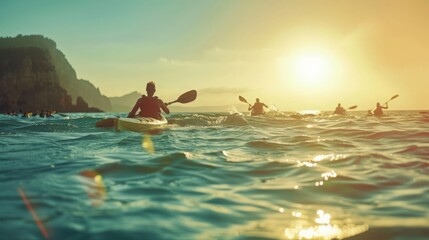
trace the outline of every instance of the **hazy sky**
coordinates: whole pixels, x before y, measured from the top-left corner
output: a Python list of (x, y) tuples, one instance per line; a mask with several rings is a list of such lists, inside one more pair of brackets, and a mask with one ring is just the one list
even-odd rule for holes
[(144, 92), (146, 81), (153, 80), (157, 85), (157, 95), (167, 101), (174, 100), (180, 94), (194, 88), (199, 92), (198, 100), (191, 106), (238, 104), (238, 94), (253, 102), (257, 96), (268, 105), (275, 105), (281, 110), (317, 109), (324, 110), (334, 109), (339, 101), (345, 106), (359, 105), (358, 111), (370, 109), (378, 102), (384, 102), (397, 93), (401, 96), (390, 103), (391, 109), (429, 109), (429, 0), (340, 0), (336, 1), (286, 0), (173, 0), (169, 1), (157, 0), (150, 1), (76, 0), (70, 1), (48, 0), (1, 0), (0, 5), (0, 36), (15, 36), (19, 34), (40, 34), (53, 39), (77, 72), (78, 78), (88, 79), (107, 96), (119, 96), (134, 91)]

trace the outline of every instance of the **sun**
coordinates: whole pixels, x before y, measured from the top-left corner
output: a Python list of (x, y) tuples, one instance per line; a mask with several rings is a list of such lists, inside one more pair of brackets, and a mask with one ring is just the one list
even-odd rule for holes
[(326, 59), (323, 59), (323, 57), (316, 55), (306, 54), (308, 55), (302, 55), (296, 58), (296, 71), (298, 76), (306, 78), (315, 78), (324, 76), (327, 70), (327, 63)]
[(308, 47), (289, 52), (282, 57), (278, 58), (278, 63), (281, 82), (288, 88), (292, 88), (298, 90), (302, 90), (309, 93), (319, 92), (327, 89), (331, 89), (338, 84), (338, 79), (341, 78), (343, 70), (342, 64), (339, 64), (338, 57), (333, 50), (327, 48), (317, 47)]
[(314, 53), (303, 53), (305, 54), (300, 54), (294, 59), (293, 63), (294, 77), (301, 83), (308, 85), (316, 85), (325, 81), (326, 81), (330, 74), (331, 70), (331, 66), (330, 61), (328, 57), (320, 54)]

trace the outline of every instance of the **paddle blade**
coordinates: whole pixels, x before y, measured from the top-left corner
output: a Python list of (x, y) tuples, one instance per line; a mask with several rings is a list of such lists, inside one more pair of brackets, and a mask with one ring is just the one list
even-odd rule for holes
[(115, 118), (107, 118), (109, 119), (104, 119), (97, 122), (96, 121), (96, 125), (94, 126), (99, 127), (113, 127), (114, 125)]
[(179, 98), (175, 101), (173, 102), (179, 102), (183, 104), (183, 103), (187, 103), (191, 102), (195, 100), (197, 96), (197, 92), (196, 90), (193, 90), (189, 91), (185, 93), (178, 97)]
[(349, 109), (355, 109), (359, 106), (355, 105), (348, 108)]
[(398, 97), (400, 95), (396, 95), (390, 98), (392, 99), (388, 100), (390, 101)]
[(197, 92), (196, 90), (192, 90), (185, 93), (178, 97), (178, 99), (172, 102), (166, 103), (166, 105), (169, 105), (174, 103), (179, 102), (183, 104), (183, 103), (187, 103), (191, 102), (195, 100), (197, 96)]
[(244, 103), (248, 103), (246, 99), (244, 97), (240, 96), (239, 95), (239, 100)]
[(399, 95), (398, 94), (393, 96), (389, 99), (389, 100), (384, 103), (386, 104), (392, 100), (398, 97)]

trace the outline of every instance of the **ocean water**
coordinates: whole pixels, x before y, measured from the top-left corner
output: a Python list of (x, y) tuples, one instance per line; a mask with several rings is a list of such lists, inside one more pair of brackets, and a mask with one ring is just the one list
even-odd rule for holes
[(111, 113), (74, 113), (47, 119), (0, 116), (0, 239), (259, 239), (429, 239), (429, 113), (416, 111), (389, 111), (383, 118), (367, 117), (364, 112), (352, 112), (352, 116), (334, 116), (324, 113), (314, 116), (302, 116), (283, 113), (261, 117), (254, 117), (225, 113), (179, 113), (168, 115), (169, 125), (167, 129), (151, 133), (117, 132), (109, 128), (94, 128), (95, 122), (116, 115)]

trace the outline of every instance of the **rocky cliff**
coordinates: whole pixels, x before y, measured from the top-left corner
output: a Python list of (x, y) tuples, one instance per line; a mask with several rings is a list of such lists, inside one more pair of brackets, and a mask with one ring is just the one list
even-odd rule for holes
[[(11, 52), (8, 52), (8, 55), (4, 55), (7, 51), (11, 51), (15, 50), (19, 52), (23, 58), (21, 63), (28, 67), (29, 67), (28, 63), (29, 59), (36, 61), (36, 65), (47, 67), (46, 66), (37, 61), (44, 59), (43, 61), (49, 61), (53, 67), (47, 75), (52, 74), (57, 76), (55, 81), (52, 76), (50, 79), (57, 82), (70, 96), (73, 104), (76, 104), (78, 97), (81, 97), (84, 102), (87, 102), (89, 107), (93, 107), (98, 108), (104, 111), (111, 111), (111, 107), (110, 100), (105, 96), (100, 93), (99, 89), (95, 88), (89, 81), (77, 79), (75, 71), (67, 60), (64, 54), (56, 48), (56, 43), (52, 40), (39, 35), (24, 36), (18, 35), (17, 37), (11, 38), (0, 38), (0, 50), (4, 53), (0, 55), (3, 60), (3, 69), (0, 70), (6, 75), (10, 72), (15, 72), (17, 78), (14, 81), (20, 82), (21, 81), (27, 82), (36, 79), (40, 79), (45, 73), (41, 70), (30, 71), (29, 69), (22, 69), (20, 64), (16, 63), (19, 70), (27, 71), (26, 74), (37, 73), (38, 75), (32, 77), (28, 75), (24, 76), (15, 69), (9, 67), (4, 68), (9, 60)], [(26, 56), (24, 52), (29, 49), (33, 49), (31, 55), (42, 53), (34, 49), (44, 50), (43, 57), (39, 56), (37, 60), (33, 58)], [(6, 79), (0, 78), (3, 83)], [(9, 75), (8, 79), (13, 78), (14, 77)]]
[(59, 78), (52, 60), (51, 55), (47, 49), (32, 47), (26, 48), (0, 48), (0, 111), (11, 111), (21, 109), (24, 111), (35, 111), (45, 109), (51, 109), (63, 112), (76, 112), (101, 111), (98, 109), (88, 107), (88, 104), (80, 97), (77, 98), (76, 104), (72, 104), (72, 97), (59, 85)]

